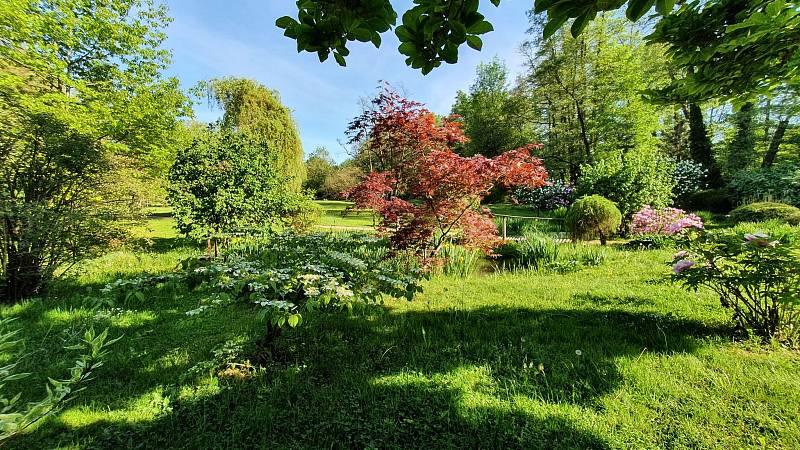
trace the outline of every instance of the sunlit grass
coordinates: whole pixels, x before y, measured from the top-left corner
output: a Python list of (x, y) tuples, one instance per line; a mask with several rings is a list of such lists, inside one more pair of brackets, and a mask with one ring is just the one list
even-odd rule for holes
[[(200, 300), (191, 294), (165, 289), (126, 303), (93, 311), (86, 303), (104, 284), (117, 278), (172, 271), (180, 259), (203, 252), (176, 239), (167, 246), (117, 251), (82, 265), (78, 274), (44, 298), (0, 309), (0, 316), (14, 316), (26, 342), (26, 355), (19, 369), (35, 373), (31, 378), (5, 387), (30, 399), (43, 396), (46, 377), (61, 377), (77, 355), (64, 348), (88, 327), (109, 328), (112, 336), (124, 335), (90, 385), (67, 408), (6, 447), (24, 449), (55, 448), (402, 448), (800, 448), (800, 358), (795, 351), (735, 339), (728, 313), (709, 292), (689, 293), (668, 282), (669, 250), (629, 251), (609, 247), (605, 263), (568, 274), (479, 272), (465, 278), (439, 276), (425, 283), (425, 292), (412, 301), (388, 299), (383, 306), (314, 316), (301, 328), (284, 333), (273, 347), (260, 347), (265, 325), (248, 306), (229, 307), (197, 316), (185, 315)], [(264, 368), (238, 378), (220, 376), (202, 366), (226, 341), (244, 344), (242, 359), (256, 358)], [(164, 231), (151, 239), (171, 239)]]

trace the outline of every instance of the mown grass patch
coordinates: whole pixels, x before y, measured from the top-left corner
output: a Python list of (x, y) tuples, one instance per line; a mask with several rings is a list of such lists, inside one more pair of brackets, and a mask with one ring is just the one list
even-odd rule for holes
[[(11, 448), (407, 448), (800, 448), (800, 427), (795, 416), (800, 407), (800, 356), (794, 351), (737, 341), (727, 313), (710, 293), (689, 294), (666, 280), (671, 250), (609, 251), (605, 263), (574, 272), (502, 273), (462, 278), (434, 277), (414, 301), (388, 300), (384, 305), (310, 318), (302, 327), (286, 332), (269, 348), (259, 344), (265, 326), (250, 307), (239, 305), (189, 317), (184, 313), (199, 304), (197, 296), (167, 289), (112, 307), (90, 308), (86, 303), (101, 286), (115, 278), (170, 271), (180, 259), (201, 251), (189, 246), (143, 253), (117, 252), (87, 263), (81, 274), (44, 298), (0, 309), (0, 315), (17, 317), (30, 353), (19, 369), (36, 373), (34, 377), (7, 387), (29, 398), (39, 398), (45, 377), (61, 377), (73, 355), (62, 347), (89, 326), (109, 329), (112, 336), (125, 335), (87, 389), (63, 411), (7, 446)], [(213, 368), (216, 356), (230, 349), (239, 363), (262, 367), (221, 373)]]

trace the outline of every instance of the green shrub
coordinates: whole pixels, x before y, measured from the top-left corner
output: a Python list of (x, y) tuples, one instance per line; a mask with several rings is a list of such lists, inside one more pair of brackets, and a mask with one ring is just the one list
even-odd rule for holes
[(737, 201), (744, 202), (776, 201), (800, 207), (800, 165), (787, 163), (768, 168), (740, 171), (735, 174), (728, 187)]
[(608, 238), (618, 230), (622, 222), (622, 215), (614, 202), (598, 195), (584, 196), (575, 202), (569, 209), (565, 218), (567, 226), (574, 240), (582, 239), (587, 240), (598, 237), (604, 246)]
[(770, 220), (778, 220), (793, 225), (800, 225), (800, 208), (785, 204), (769, 202), (760, 202), (741, 206), (731, 212), (731, 217), (734, 222), (760, 222)]
[(732, 210), (734, 205), (731, 195), (726, 189), (709, 189), (699, 191), (688, 195), (682, 205), (686, 209), (692, 211), (697, 211), (701, 210), (721, 214), (726, 214)]
[(630, 152), (626, 154), (599, 160), (591, 166), (581, 166), (582, 174), (577, 184), (577, 195), (600, 195), (614, 202), (628, 222), (636, 212), (646, 205), (661, 209), (671, 204), (673, 188), (675, 184), (673, 162), (647, 151), (641, 152)]
[(137, 278), (133, 280), (117, 280), (103, 288), (103, 293), (112, 298), (130, 298), (130, 292), (143, 292), (165, 288), (189, 290), (200, 294), (201, 301), (198, 307), (185, 313), (190, 316), (202, 313), (209, 308), (217, 308), (232, 304), (248, 304), (257, 308), (259, 317), (267, 320), (267, 338), (275, 338), (286, 325), (292, 328), (299, 326), (307, 315), (319, 310), (349, 308), (362, 304), (376, 303), (386, 296), (411, 300), (416, 293), (421, 291), (420, 279), (422, 274), (415, 260), (390, 254), (386, 240), (363, 234), (284, 234), (261, 237), (249, 237), (232, 241), (224, 259), (191, 259), (183, 261), (181, 269), (171, 274)]
[(800, 245), (778, 239), (765, 233), (751, 234), (742, 234), (732, 230), (691, 234), (685, 250), (675, 253), (673, 261), (673, 280), (695, 291), (700, 287), (709, 288), (719, 296), (722, 306), (734, 310), (733, 318), (740, 329), (749, 330), (765, 340), (776, 338), (796, 344), (800, 322), (800, 254)]
[(298, 232), (304, 232), (312, 230), (314, 226), (319, 222), (324, 212), (322, 207), (317, 203), (312, 200), (311, 193), (304, 195), (295, 195), (288, 198), (286, 210), (286, 216), (284, 220), (291, 229)]
[(292, 223), (300, 210), (311, 201), (291, 189), (290, 181), (280, 175), (278, 155), (257, 136), (239, 132), (209, 130), (199, 134), (187, 148), (179, 149), (169, 173), (168, 200), (172, 206), (178, 229), (183, 233), (200, 238), (246, 229), (267, 229), (273, 226), (281, 226)]

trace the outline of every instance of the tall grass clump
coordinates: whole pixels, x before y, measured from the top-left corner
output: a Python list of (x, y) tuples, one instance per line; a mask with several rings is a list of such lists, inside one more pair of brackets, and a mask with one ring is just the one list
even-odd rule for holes
[(462, 246), (451, 244), (447, 244), (441, 249), (440, 256), (444, 259), (444, 264), (437, 269), (438, 273), (445, 276), (450, 276), (460, 278), (466, 278), (475, 272), (478, 264), (484, 253), (477, 249), (468, 249)]
[(528, 232), (521, 240), (506, 242), (494, 251), (498, 256), (499, 267), (503, 270), (509, 270), (513, 271), (524, 270), (532, 270), (536, 271), (545, 269), (556, 262), (559, 257), (559, 245), (551, 238), (546, 235), (535, 232)]

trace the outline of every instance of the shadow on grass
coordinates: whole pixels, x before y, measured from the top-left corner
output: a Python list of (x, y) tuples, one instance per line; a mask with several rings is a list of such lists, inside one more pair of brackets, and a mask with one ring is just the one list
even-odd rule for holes
[[(135, 423), (102, 421), (72, 429), (54, 420), (17, 442), (26, 446), (74, 443), (94, 448), (422, 448), (609, 448), (607, 440), (568, 417), (570, 411), (600, 411), (600, 398), (616, 389), (623, 380), (617, 366), (618, 358), (635, 358), (644, 353), (693, 352), (709, 336), (730, 334), (731, 330), (663, 315), (620, 310), (487, 308), (463, 310), (397, 312), (376, 308), (364, 316), (333, 314), (319, 317), (298, 330), (283, 334), (273, 350), (282, 357), (252, 378), (241, 381), (222, 381), (222, 388), (214, 394), (170, 400), (170, 411), (153, 420)], [(135, 346), (141, 350), (196, 345), (206, 328), (227, 326), (213, 321), (188, 323), (176, 316), (173, 324), (167, 324)], [(137, 386), (123, 391), (132, 398), (160, 386), (175, 386), (189, 363), (146, 376), (125, 376), (135, 363), (121, 356), (101, 376), (117, 376)], [(81, 403), (99, 405), (108, 399), (87, 397)], [(596, 298), (583, 300), (610, 304), (620, 299)], [(636, 304), (639, 300), (626, 298), (623, 303)], [(163, 340), (174, 341), (174, 345), (165, 347)], [(203, 353), (195, 347), (192, 358)]]

